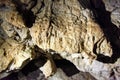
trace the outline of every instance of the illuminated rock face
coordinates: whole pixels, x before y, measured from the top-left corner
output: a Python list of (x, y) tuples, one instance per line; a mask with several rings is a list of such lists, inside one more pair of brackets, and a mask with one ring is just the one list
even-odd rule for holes
[[(88, 72), (94, 76), (96, 78), (101, 80), (110, 79), (113, 68), (116, 68), (119, 64), (119, 53), (120, 43), (119, 36), (120, 30), (115, 26), (119, 26), (118, 25), (115, 21), (116, 16), (113, 11), (111, 15), (112, 20), (116, 25), (113, 26), (113, 25), (109, 19), (110, 16), (104, 8), (106, 8), (106, 4), (105, 6), (102, 1), (98, 1), (99, 4), (97, 6), (97, 2), (93, 0), (57, 0), (13, 0), (11, 1), (7, 0), (3, 1), (1, 0), (0, 5), (0, 55), (1, 59), (0, 66), (0, 72), (4, 71), (4, 72), (13, 70), (20, 69), (31, 60), (41, 58), (41, 57), (46, 59), (46, 63), (41, 67), (39, 66), (40, 70), (42, 70), (45, 75), (45, 77), (48, 77), (56, 72), (56, 66), (52, 58), (57, 59), (62, 59), (60, 58), (66, 59), (73, 63), (80, 71)], [(119, 76), (119, 71), (116, 73), (113, 70), (113, 73), (118, 74)], [(55, 56), (53, 55), (59, 55), (59, 57)]]

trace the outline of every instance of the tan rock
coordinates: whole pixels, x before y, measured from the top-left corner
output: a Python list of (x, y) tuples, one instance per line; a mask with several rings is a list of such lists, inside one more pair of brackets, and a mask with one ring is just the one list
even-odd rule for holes
[(0, 63), (0, 72), (2, 72), (2, 71), (7, 69), (9, 71), (19, 69), (21, 69), (26, 63), (27, 62), (33, 59), (34, 57), (33, 50), (26, 46), (22, 44), (20, 44), (14, 40), (10, 39), (7, 39), (0, 47), (0, 58), (1, 62)]
[(46, 78), (54, 74), (55, 71), (52, 70), (56, 68), (51, 67), (53, 66), (53, 62), (52, 64), (50, 60), (46, 60), (48, 61), (43, 65), (44, 66), (39, 69), (42, 71)]
[(10, 23), (15, 26), (19, 28), (25, 27), (22, 17), (18, 12), (14, 11), (11, 11), (3, 14), (5, 14), (5, 20), (9, 23)]
[[(7, 9), (0, 9), (0, 21), (1, 19), (0, 26), (0, 45), (0, 61), (1, 59), (0, 66), (0, 72), (4, 70), (12, 70), (19, 69), (24, 66), (24, 63), (33, 59), (34, 57), (34, 53), (33, 55), (34, 50), (30, 47), (34, 47), (34, 45), (37, 45), (40, 49), (44, 51), (48, 51), (48, 53), (43, 53), (46, 54), (48, 59), (44, 66), (40, 68), (42, 70), (46, 77), (50, 76), (51, 75), (56, 71), (56, 67), (52, 58), (52, 54), (57, 54), (61, 56), (61, 57), (70, 61), (80, 70), (82, 71), (89, 72), (98, 79), (103, 80), (108, 79), (110, 74), (110, 71), (115, 67), (114, 64), (105, 64), (96, 60), (98, 54), (101, 54), (105, 56), (112, 57), (113, 53), (110, 43), (107, 39), (100, 26), (97, 22), (95, 22), (93, 13), (89, 10), (88, 9), (84, 9), (78, 0), (39, 0), (33, 8), (31, 9), (36, 17), (35, 22), (31, 28), (26, 28), (24, 24), (22, 16), (20, 14), (15, 8), (11, 7)], [(34, 0), (30, 1), (31, 0), (19, 0), (24, 4), (28, 4), (28, 6), (26, 5), (25, 9), (29, 10), (32, 5), (32, 1), (34, 4)]]
[(46, 78), (53, 75), (56, 71), (56, 66), (54, 62), (50, 53), (47, 53), (46, 58), (47, 56), (47, 60), (46, 63), (39, 69), (42, 71)]
[[(22, 16), (17, 12), (15, 6), (11, 1), (7, 0), (0, 2), (1, 6), (0, 10), (0, 18), (2, 18), (2, 19), (7, 21), (8, 23), (13, 25), (14, 26), (19, 27), (17, 28), (25, 27)], [(3, 4), (5, 6), (2, 7)]]
[[(104, 34), (100, 28), (100, 26), (91, 19), (92, 17), (92, 13), (90, 13), (90, 11), (86, 9), (87, 10), (81, 10), (83, 9), (79, 7), (79, 4), (77, 0), (73, 1), (65, 1), (66, 4), (65, 5), (63, 0), (60, 1), (53, 1), (55, 2), (49, 1), (47, 1), (43, 2), (48, 5), (44, 7), (43, 12), (40, 13), (38, 15), (35, 22), (33, 27), (31, 28), (30, 29), (30, 35), (31, 33), (33, 43), (37, 45), (41, 48), (45, 50), (51, 49), (59, 53), (63, 52), (74, 53), (82, 54), (82, 52), (85, 52), (85, 55), (87, 55), (89, 57), (94, 58), (96, 57), (94, 52), (93, 51), (93, 50), (97, 44), (96, 49), (97, 54), (101, 54), (109, 56), (113, 55), (112, 54), (112, 50), (109, 42), (107, 42), (105, 37)], [(70, 5), (73, 4), (77, 6)], [(47, 6), (52, 6), (51, 8)], [(45, 10), (46, 12), (45, 14), (44, 12)], [(42, 17), (42, 18), (39, 17), (43, 16)], [(83, 56), (85, 57), (87, 56)], [(51, 13), (52, 12), (54, 13)]]

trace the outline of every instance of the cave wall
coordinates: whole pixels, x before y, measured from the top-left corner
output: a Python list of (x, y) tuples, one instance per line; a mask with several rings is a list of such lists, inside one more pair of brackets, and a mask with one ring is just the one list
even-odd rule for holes
[[(54, 60), (60, 60), (65, 59), (73, 63), (79, 71), (87, 72), (94, 77), (99, 80), (104, 80), (114, 78), (119, 80), (119, 70), (120, 60), (119, 62), (120, 52), (120, 23), (119, 19), (120, 19), (119, 7), (120, 1), (118, 0), (98, 0), (100, 1), (92, 0), (4, 0), (0, 0), (0, 61), (1, 59), (0, 66), (0, 77), (2, 78), (11, 73), (16, 71), (20, 71), (28, 64), (32, 61), (42, 71), (46, 78), (53, 79), (48, 77), (56, 75), (56, 71), (62, 71), (58, 69), (56, 64)], [(42, 61), (38, 59), (44, 60)]]

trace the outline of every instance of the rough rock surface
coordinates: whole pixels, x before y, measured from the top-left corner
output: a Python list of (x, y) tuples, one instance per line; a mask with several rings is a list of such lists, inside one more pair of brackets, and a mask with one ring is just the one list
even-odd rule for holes
[(111, 15), (111, 19), (114, 24), (120, 28), (120, 8), (117, 9), (113, 11), (112, 11)]
[[(7, 70), (7, 72), (14, 70), (18, 70), (22, 68), (27, 62), (33, 59), (35, 55), (32, 53), (34, 53), (32, 49), (29, 48), (31, 47), (28, 47), (22, 44), (20, 44), (14, 40), (10, 39), (6, 39), (5, 42), (2, 43), (0, 47), (0, 62), (1, 60), (0, 65), (0, 72), (4, 72), (2, 71)], [(2, 77), (1, 74), (0, 77)]]
[[(36, 63), (43, 72), (45, 75), (45, 77), (48, 77), (56, 72), (56, 66), (54, 62), (54, 59), (64, 59), (68, 60), (74, 64), (80, 71), (88, 72), (89, 73), (97, 79), (100, 80), (106, 80), (114, 78), (118, 80), (119, 80), (119, 76), (120, 74), (119, 70), (120, 66), (119, 60), (120, 46), (120, 29), (115, 26), (119, 27), (119, 6), (115, 5), (118, 9), (115, 9), (109, 10), (109, 8), (112, 4), (107, 1), (103, 0), (103, 2), (101, 0), (97, 1), (93, 0), (41, 0), (0, 0), (0, 61), (1, 59), (0, 66), (0, 72), (15, 71), (16, 69), (20, 69), (31, 60), (33, 59), (37, 59), (41, 58), (42, 55), (42, 59), (46, 59), (45, 62), (47, 62), (43, 65)], [(110, 11), (114, 11), (111, 14), (112, 21), (116, 26), (111, 23), (110, 18), (110, 16), (104, 8), (105, 8)], [(109, 4), (108, 8), (107, 4)], [(105, 5), (103, 4), (104, 1)], [(118, 15), (115, 14), (118, 13)], [(96, 4), (99, 3), (98, 5)]]
[(103, 0), (103, 1), (105, 4), (105, 6), (108, 11), (112, 11), (115, 10), (115, 9), (120, 7), (120, 1), (118, 0)]
[(58, 68), (57, 72), (56, 72), (54, 76), (53, 74), (53, 76), (48, 78), (48, 80), (97, 80), (88, 73), (85, 73), (81, 72), (77, 73), (77, 74), (70, 77), (67, 76), (62, 70)]
[[(83, 55), (83, 57), (95, 58), (96, 57), (94, 52), (93, 51), (94, 46), (96, 43), (96, 54), (102, 54), (107, 56), (111, 56), (112, 54), (112, 50), (110, 45), (107, 41), (101, 29), (100, 30), (100, 26), (91, 19), (92, 15), (89, 10), (85, 9), (82, 10), (78, 1), (66, 1), (64, 2), (63, 0), (59, 1), (54, 1), (54, 2), (50, 0), (49, 1), (45, 1), (44, 4), (47, 5), (43, 7), (43, 11), (37, 14), (37, 16), (32, 28), (30, 28), (30, 32), (32, 39), (33, 43), (37, 45), (41, 48), (45, 50), (51, 50), (55, 51), (59, 53), (63, 52), (74, 53), (79, 53)], [(74, 4), (75, 6), (71, 5)], [(47, 12), (44, 12), (45, 11)], [(62, 17), (63, 16), (65, 17)], [(97, 47), (98, 46), (100, 47)]]
[(120, 28), (120, 0), (103, 0), (104, 3), (107, 11), (111, 12), (111, 20), (114, 24)]

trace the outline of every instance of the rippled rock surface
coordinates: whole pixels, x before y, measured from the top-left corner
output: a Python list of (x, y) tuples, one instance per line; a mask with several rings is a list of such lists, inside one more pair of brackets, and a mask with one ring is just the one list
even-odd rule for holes
[[(82, 80), (87, 79), (87, 78), (92, 80), (96, 79), (101, 80), (110, 80), (108, 79), (119, 80), (120, 72), (119, 70), (120, 66), (120, 31), (119, 27), (120, 25), (119, 16), (120, 18), (119, 11), (119, 0), (98, 0), (100, 1), (92, 0), (0, 0), (0, 58), (1, 62), (0, 63), (0, 78), (7, 79), (12, 77), (5, 77), (8, 75), (12, 76), (13, 79), (16, 74), (18, 79), (29, 80), (43, 80), (48, 79), (53, 80), (57, 78), (64, 80), (75, 80), (73, 79)], [(77, 69), (75, 74), (73, 69), (74, 74), (68, 75), (63, 71), (66, 71), (65, 67), (62, 67), (59, 65), (67, 66), (68, 64), (64, 64), (65, 60), (69, 61), (70, 65), (73, 65)], [(71, 73), (70, 69), (67, 73)], [(61, 60), (59, 61), (56, 62), (56, 60)], [(86, 75), (89, 76), (90, 77), (86, 77)], [(63, 61), (62, 64), (60, 61)], [(63, 70), (59, 69), (63, 68)], [(80, 75), (80, 77), (77, 76)]]

